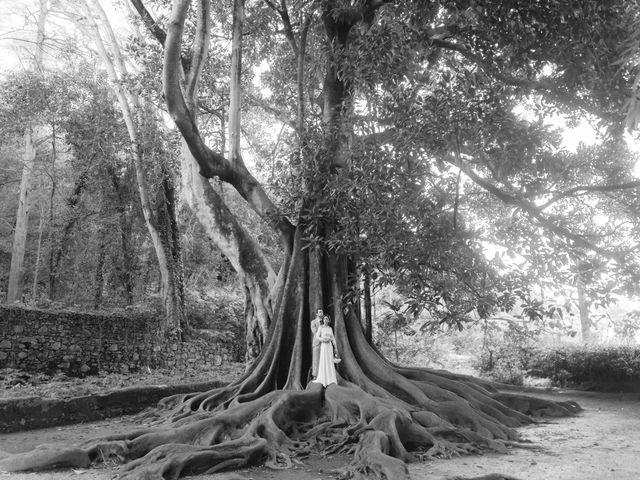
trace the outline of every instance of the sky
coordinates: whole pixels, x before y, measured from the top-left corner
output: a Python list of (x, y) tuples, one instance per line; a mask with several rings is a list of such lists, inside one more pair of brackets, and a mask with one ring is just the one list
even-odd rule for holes
[(24, 36), (23, 30), (26, 26), (29, 13), (32, 9), (29, 4), (33, 2), (5, 0), (0, 0), (0, 58), (2, 58), (2, 69), (9, 70), (19, 68), (21, 64), (20, 57), (25, 55), (21, 52), (22, 48), (16, 41)]
[[(0, 76), (5, 71), (19, 69), (28, 65), (28, 61), (32, 57), (33, 43), (36, 37), (35, 26), (39, 9), (39, 0), (0, 0), (0, 60)], [(114, 6), (112, 0), (100, 0), (100, 3), (112, 22), (115, 29), (126, 27), (125, 14)], [(61, 29), (67, 31), (74, 26), (61, 14), (54, 10), (47, 20), (46, 30), (50, 32)]]

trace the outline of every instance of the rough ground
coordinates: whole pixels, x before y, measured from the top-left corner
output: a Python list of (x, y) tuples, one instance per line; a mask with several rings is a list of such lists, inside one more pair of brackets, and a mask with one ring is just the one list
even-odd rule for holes
[[(517, 449), (506, 455), (467, 456), (409, 465), (413, 480), (442, 480), (455, 477), (473, 477), (495, 472), (516, 476), (524, 480), (633, 480), (637, 480), (640, 469), (640, 397), (637, 393), (624, 395), (580, 392), (544, 394), (558, 400), (575, 399), (585, 408), (585, 412), (576, 417), (562, 419), (549, 423), (529, 426), (521, 430), (524, 436), (535, 443), (536, 449)], [(0, 449), (11, 452), (26, 451), (40, 443), (65, 442), (77, 443), (92, 437), (132, 429), (132, 417), (123, 417), (103, 422), (0, 435)], [(243, 478), (258, 480), (321, 480), (333, 478), (331, 470), (349, 462), (349, 457), (303, 458), (303, 464), (291, 470), (277, 471), (259, 468), (228, 474), (202, 475), (190, 478), (198, 480), (227, 480)], [(95, 469), (32, 474), (0, 474), (0, 479), (19, 480), (65, 480), (71, 478), (82, 480), (109, 480), (118, 470), (114, 464)]]
[(81, 378), (69, 377), (63, 374), (49, 375), (42, 373), (30, 373), (13, 369), (0, 369), (0, 398), (12, 398), (37, 396), (43, 398), (65, 399), (79, 396), (104, 393), (108, 391), (132, 386), (155, 385), (170, 385), (206, 382), (214, 380), (229, 382), (239, 376), (244, 370), (244, 363), (231, 363), (217, 367), (215, 371), (199, 369), (195, 367), (177, 370), (167, 369), (144, 369), (140, 372), (123, 374), (111, 373), (102, 373), (98, 375)]

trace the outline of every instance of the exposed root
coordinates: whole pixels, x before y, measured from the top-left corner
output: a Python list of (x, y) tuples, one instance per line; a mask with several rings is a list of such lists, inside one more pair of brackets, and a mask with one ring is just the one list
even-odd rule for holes
[[(342, 472), (346, 477), (365, 478), (410, 479), (406, 463), (410, 461), (480, 452), (484, 450), (503, 452), (520, 442), (517, 432), (504, 423), (515, 426), (533, 421), (529, 415), (570, 415), (580, 410), (574, 403), (555, 403), (511, 393), (491, 392), (483, 387), (467, 389), (464, 382), (455, 385), (456, 396), (447, 395), (441, 386), (425, 385), (423, 390), (441, 389), (439, 402), (411, 403), (391, 395), (377, 396), (352, 383), (342, 381), (325, 389), (311, 382), (306, 390), (276, 390), (246, 402), (237, 397), (216, 408), (201, 395), (165, 400), (163, 414), (157, 415), (156, 422), (164, 418), (164, 425), (95, 440), (78, 447), (41, 447), (35, 451), (0, 459), (0, 471), (36, 470), (60, 466), (87, 467), (91, 461), (117, 460), (125, 463), (120, 470), (122, 479), (174, 479), (187, 474), (210, 473), (262, 463), (272, 468), (289, 468), (296, 457), (315, 452), (323, 454), (346, 452), (353, 454), (353, 462)], [(492, 409), (473, 408), (480, 402), (489, 399)], [(197, 409), (188, 414), (186, 405)], [(215, 391), (210, 394), (219, 399), (220, 392)], [(410, 379), (418, 386), (421, 380)]]
[(14, 472), (28, 470), (37, 471), (61, 467), (65, 467), (86, 468), (91, 464), (91, 460), (86, 452), (80, 448), (57, 445), (42, 445), (31, 451), (13, 455), (7, 455), (0, 459), (0, 471), (9, 472)]
[(477, 477), (452, 477), (447, 480), (519, 480), (518, 478), (506, 475), (500, 474), (490, 474)]

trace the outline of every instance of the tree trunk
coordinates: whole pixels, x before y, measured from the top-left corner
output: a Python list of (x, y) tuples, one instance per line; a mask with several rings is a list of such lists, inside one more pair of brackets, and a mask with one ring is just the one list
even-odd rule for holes
[(131, 220), (124, 214), (119, 217), (120, 235), (120, 242), (122, 253), (122, 266), (119, 273), (119, 279), (124, 291), (124, 295), (127, 305), (132, 305), (134, 301), (134, 281), (132, 272), (135, 267), (135, 258), (133, 254), (133, 249), (131, 245)]
[[(225, 204), (221, 197), (201, 173), (201, 167), (195, 160), (187, 143), (183, 140), (182, 144), (181, 165), (182, 192), (183, 200), (193, 211), (209, 238), (229, 260), (233, 268), (237, 272), (244, 287), (245, 297), (246, 359), (248, 367), (256, 359), (261, 349), (272, 319), (273, 311), (272, 289), (277, 283), (275, 272), (256, 242), (246, 231)], [(244, 169), (239, 147), (241, 38), (243, 10), (243, 0), (237, 0), (234, 4), (234, 21), (231, 100), (229, 120), (230, 155), (235, 168)], [(204, 60), (208, 46), (209, 12), (210, 4), (200, 3), (198, 12), (199, 20), (192, 56), (194, 60), (188, 75), (185, 96), (186, 106), (189, 110), (192, 121), (197, 125), (197, 82)]]
[[(27, 125), (24, 136), (25, 140), (24, 161), (16, 220), (8, 285), (7, 298), (8, 303), (19, 301), (22, 297), (24, 285), (24, 258), (26, 247), (29, 211), (29, 198), (30, 181), (36, 156), (36, 151), (33, 137), (37, 131), (32, 125)], [(45, 30), (46, 18), (49, 10), (47, 0), (40, 0), (37, 24), (35, 45), (32, 70), (41, 73), (43, 69), (43, 49), (45, 37)]]
[(364, 283), (363, 287), (364, 291), (364, 310), (365, 318), (364, 329), (365, 337), (370, 345), (374, 344), (373, 343), (372, 308), (370, 276), (370, 273), (365, 269), (363, 273)]
[[(134, 301), (134, 282), (133, 273), (136, 269), (138, 264), (134, 254), (134, 250), (131, 244), (132, 238), (132, 225), (133, 221), (128, 201), (126, 197), (122, 182), (114, 168), (109, 165), (108, 170), (110, 182), (116, 195), (118, 202), (116, 209), (120, 232), (120, 243), (122, 255), (121, 264), (118, 269), (118, 278), (123, 289), (125, 300), (128, 305), (132, 305)], [(128, 170), (122, 177), (127, 178), (130, 172)]]
[(206, 178), (200, 175), (197, 164), (183, 142), (181, 169), (182, 189), (183, 199), (195, 214), (210, 240), (217, 246), (230, 262), (245, 288), (245, 300), (246, 340), (247, 348), (246, 355), (247, 365), (251, 364), (260, 352), (273, 315), (272, 289), (277, 283), (275, 272), (254, 239), (244, 229)]
[[(138, 261), (135, 256), (131, 243), (132, 227), (133, 220), (129, 202), (128, 202), (122, 182), (116, 171), (113, 167), (109, 166), (107, 169), (109, 175), (109, 179), (115, 193), (118, 203), (116, 210), (118, 217), (118, 224), (120, 228), (120, 249), (122, 253), (121, 265), (117, 268), (118, 274), (118, 279), (124, 292), (124, 298), (127, 305), (133, 305), (135, 283), (134, 285), (133, 273), (136, 269), (138, 265)], [(127, 178), (131, 172), (126, 170), (122, 178)]]
[(93, 309), (95, 310), (99, 309), (102, 304), (104, 288), (104, 269), (106, 254), (106, 246), (104, 238), (104, 233), (106, 233), (102, 227), (98, 229), (98, 237), (97, 241), (99, 246), (95, 269), (94, 282)]
[[(228, 123), (229, 155), (231, 162), (237, 165), (242, 163), (240, 145), (241, 98), (242, 94), (241, 83), (242, 61), (242, 39), (244, 20), (244, 0), (233, 0), (232, 47), (230, 77), (230, 94)], [(267, 283), (262, 290), (263, 295), (253, 287), (255, 280), (248, 276), (245, 271), (238, 265), (235, 269), (244, 285), (245, 304), (244, 313), (245, 335), (246, 346), (245, 351), (246, 366), (248, 369), (261, 350), (268, 327), (271, 321), (271, 309), (269, 304), (270, 288), (274, 285)]]
[(33, 276), (33, 280), (31, 294), (31, 302), (34, 303), (37, 301), (39, 273), (40, 264), (41, 256), (41, 250), (43, 233), (44, 227), (44, 214), (42, 206), (40, 209), (39, 222), (38, 233), (38, 237), (36, 251), (36, 257)]
[[(80, 200), (82, 194), (86, 189), (88, 177), (88, 171), (85, 171), (80, 174), (75, 183), (73, 191), (66, 199), (66, 204), (70, 210), (70, 218), (67, 222), (62, 230), (60, 241), (56, 243), (53, 230), (53, 208), (50, 204), (50, 212), (49, 241), (50, 245), (49, 266), (49, 299), (54, 300), (57, 295), (56, 289), (57, 285), (57, 278), (59, 274), (61, 260), (65, 255), (70, 244), (69, 237), (78, 219), (74, 215), (75, 208)], [(50, 197), (51, 203), (53, 200), (53, 191)]]
[(31, 177), (35, 162), (36, 154), (31, 127), (27, 127), (24, 137), (25, 141), (24, 158), (24, 163), (21, 180), (13, 242), (8, 286), (7, 301), (9, 303), (20, 301), (22, 297), (24, 284), (24, 259), (26, 247), (29, 213), (29, 197)]
[(165, 307), (165, 311), (170, 311), (174, 317), (179, 319), (181, 325), (187, 326), (184, 299), (184, 280), (180, 234), (176, 214), (176, 206), (177, 200), (173, 182), (174, 175), (164, 163), (161, 168), (162, 172), (162, 185), (158, 192), (158, 197), (155, 203), (157, 207), (156, 214), (158, 233), (162, 242), (163, 250), (167, 252), (167, 279), (162, 282), (164, 288), (170, 289), (163, 296), (166, 302), (172, 302), (169, 306)]
[(591, 340), (591, 323), (589, 313), (589, 303), (586, 296), (585, 288), (586, 286), (584, 281), (580, 275), (576, 281), (576, 285), (578, 297), (578, 307), (581, 327), (582, 343), (589, 343)]

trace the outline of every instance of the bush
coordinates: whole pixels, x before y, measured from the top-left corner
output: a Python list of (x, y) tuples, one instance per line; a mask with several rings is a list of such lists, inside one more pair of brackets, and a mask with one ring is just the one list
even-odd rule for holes
[(614, 387), (623, 388), (635, 385), (640, 386), (640, 347), (620, 346), (564, 346), (553, 348), (533, 350), (524, 365), (525, 369), (538, 376), (550, 378), (557, 384), (588, 385), (599, 387)]
[(228, 330), (236, 332), (240, 327), (241, 331), (244, 327), (244, 298), (236, 292), (220, 289), (211, 292), (205, 295), (187, 291), (186, 298), (186, 308), (189, 324), (192, 328), (199, 329), (207, 329), (223, 331)]
[(477, 367), (480, 372), (490, 379), (497, 382), (518, 385), (524, 385), (525, 367), (524, 358), (527, 358), (524, 353), (525, 349), (513, 343), (506, 343), (495, 350), (485, 350), (480, 357)]

